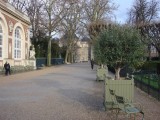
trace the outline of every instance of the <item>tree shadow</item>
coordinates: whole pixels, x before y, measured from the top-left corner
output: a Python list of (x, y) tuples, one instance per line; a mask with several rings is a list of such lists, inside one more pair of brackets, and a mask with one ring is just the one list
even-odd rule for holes
[(103, 97), (99, 97), (101, 96), (95, 94), (95, 93), (90, 94), (86, 92), (84, 92), (79, 89), (60, 89), (59, 92), (66, 97), (73, 100), (78, 102), (82, 104), (90, 109), (97, 111), (104, 111), (103, 101)]

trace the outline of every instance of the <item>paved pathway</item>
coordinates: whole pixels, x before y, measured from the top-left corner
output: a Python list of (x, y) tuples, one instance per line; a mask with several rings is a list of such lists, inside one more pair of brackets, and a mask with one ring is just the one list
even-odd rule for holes
[[(76, 63), (78, 64), (64, 65), (56, 66), (40, 70), (7, 76), (0, 76), (0, 120), (115, 120), (115, 116), (109, 111), (105, 111), (103, 104), (104, 82), (95, 82), (96, 76), (96, 71), (91, 69), (89, 63)], [(144, 105), (145, 113), (145, 120), (160, 120), (160, 103), (139, 90), (135, 88), (135, 99), (139, 102)], [(124, 120), (124, 114), (119, 114), (119, 120)]]

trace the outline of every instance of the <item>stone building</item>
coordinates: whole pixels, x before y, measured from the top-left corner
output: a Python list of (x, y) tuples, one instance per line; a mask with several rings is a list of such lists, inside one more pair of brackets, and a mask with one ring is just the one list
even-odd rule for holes
[(29, 17), (27, 17), (27, 16), (16, 9), (10, 4), (6, 1), (8, 0), (0, 0), (0, 66), (4, 66), (2, 65), (7, 61), (9, 62), (11, 66), (22, 65), (24, 66), (29, 65), (35, 65), (35, 61), (31, 60), (29, 60), (29, 47), (31, 46), (29, 34), (29, 30), (30, 22)]
[(87, 40), (80, 40), (82, 41), (78, 41), (77, 44), (77, 49), (75, 55), (75, 62), (85, 62), (89, 61), (89, 45)]

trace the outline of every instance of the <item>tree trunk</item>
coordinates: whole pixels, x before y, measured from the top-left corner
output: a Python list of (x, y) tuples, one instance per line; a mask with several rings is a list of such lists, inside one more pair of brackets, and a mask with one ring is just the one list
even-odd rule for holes
[(121, 68), (117, 68), (116, 70), (115, 68), (115, 80), (120, 80), (120, 72)]
[(74, 61), (73, 53), (71, 53), (71, 63), (75, 62)]
[(71, 63), (71, 53), (69, 53), (68, 56), (68, 62)]
[(104, 68), (104, 65), (102, 64), (101, 63), (100, 68)]
[(48, 42), (48, 47), (47, 60), (47, 66), (51, 66), (51, 37)]
[(67, 48), (65, 58), (65, 63), (69, 62), (67, 61), (69, 52), (69, 51)]
[(52, 37), (51, 32), (52, 34), (51, 29), (51, 11), (49, 14), (49, 25), (48, 25), (50, 29), (49, 30), (49, 36), (48, 47), (47, 60), (47, 66), (51, 66), (51, 39)]
[(70, 57), (71, 45), (70, 43), (67, 47), (65, 59), (65, 63), (70, 62), (69, 57)]

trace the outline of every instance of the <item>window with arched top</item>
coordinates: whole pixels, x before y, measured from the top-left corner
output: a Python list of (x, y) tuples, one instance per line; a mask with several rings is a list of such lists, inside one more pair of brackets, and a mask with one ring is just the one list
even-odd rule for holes
[(2, 51), (3, 39), (3, 32), (1, 24), (0, 25), (0, 58), (2, 58)]
[(14, 47), (14, 58), (19, 59), (21, 58), (21, 35), (20, 28), (17, 27), (15, 30), (15, 34)]

